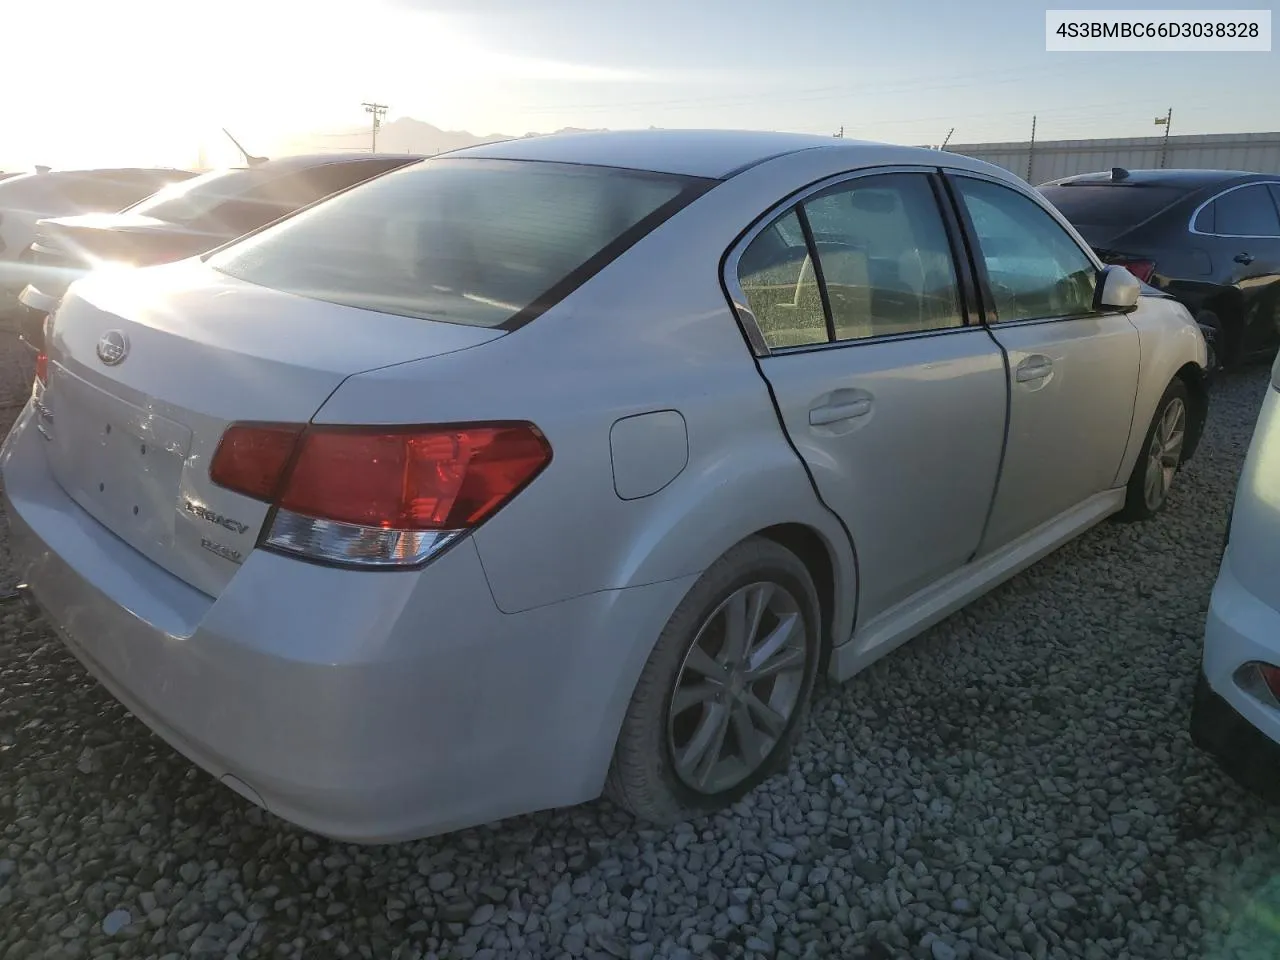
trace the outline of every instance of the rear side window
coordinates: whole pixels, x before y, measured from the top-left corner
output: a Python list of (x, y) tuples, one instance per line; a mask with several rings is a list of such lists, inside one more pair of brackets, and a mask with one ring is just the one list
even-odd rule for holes
[(1194, 222), (1194, 229), (1200, 233), (1211, 234), (1216, 233), (1216, 202), (1210, 202), (1199, 211)]
[(389, 313), (487, 327), (519, 324), (562, 298), (651, 229), (710, 186), (710, 181), (612, 168), (541, 162), (438, 158), (388, 174), (267, 229), (216, 254), (209, 261), (214, 268), (245, 281), (315, 299)]
[(1135, 226), (1166, 209), (1187, 195), (1187, 191), (1177, 187), (1132, 185), (1066, 185), (1041, 187), (1039, 192), (1055, 206), (1074, 226)]
[[(1255, 184), (1226, 192), (1217, 197), (1212, 205), (1214, 209), (1214, 227), (1211, 232), (1219, 235), (1247, 237), (1280, 237), (1280, 216), (1265, 184)], [(1197, 218), (1197, 229), (1202, 229)]]
[(945, 230), (929, 181), (921, 174), (892, 174), (857, 179), (828, 190), (803, 204), (813, 235), (837, 341), (947, 329), (963, 325), (954, 267)]
[(798, 215), (793, 209), (775, 221), (753, 239), (740, 258), (738, 265), (739, 284), (767, 344), (772, 348), (802, 346), (828, 342), (828, 335), (821, 295)]
[(827, 322), (836, 341), (851, 341), (891, 335), (941, 330), (964, 325), (947, 234), (927, 177), (919, 174), (888, 174), (856, 178), (831, 187), (801, 203), (818, 261), (815, 269), (799, 215), (793, 208), (752, 239), (738, 262), (738, 281), (768, 347), (779, 348), (826, 343), (830, 339)]

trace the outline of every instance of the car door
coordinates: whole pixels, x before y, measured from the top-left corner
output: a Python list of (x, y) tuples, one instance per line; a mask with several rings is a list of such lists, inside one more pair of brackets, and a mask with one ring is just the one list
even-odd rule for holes
[(748, 235), (727, 263), (727, 281), (758, 341), (759, 365), (772, 390), (788, 436), (807, 465), (820, 496), (849, 529), (858, 555), (858, 622), (863, 625), (965, 564), (977, 549), (993, 495), (1001, 457), (1007, 403), (1003, 356), (987, 331), (969, 320), (953, 253), (954, 229), (950, 234), (939, 203), (941, 180), (926, 171), (899, 170), (855, 175), (813, 189)]
[(962, 219), (968, 226), (992, 332), (1007, 355), (1009, 378), (1009, 428), (1000, 481), (979, 553), (988, 554), (1126, 480), (1117, 475), (1126, 450), (1134, 410), (1139, 371), (1140, 347), (1137, 330), (1124, 314), (1094, 310), (1099, 265), (1040, 202), (1006, 184), (978, 175), (953, 172), (948, 174)]
[(1280, 337), (1280, 183), (1257, 182), (1230, 188), (1197, 209), (1191, 228), (1201, 241), (1211, 240), (1213, 265), (1217, 274), (1239, 294), (1241, 328), (1243, 339), (1240, 345), (1242, 356), (1275, 347)]

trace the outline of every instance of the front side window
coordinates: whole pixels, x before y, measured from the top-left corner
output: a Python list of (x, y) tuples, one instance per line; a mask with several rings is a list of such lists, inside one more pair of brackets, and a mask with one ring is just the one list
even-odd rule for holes
[(1213, 233), (1226, 236), (1251, 237), (1280, 237), (1280, 221), (1275, 204), (1265, 184), (1255, 184), (1227, 192), (1217, 197), (1211, 206), (1215, 209)]
[(802, 204), (810, 223), (837, 341), (945, 329), (964, 325), (956, 276), (945, 228), (928, 178), (921, 174), (890, 174), (860, 178), (832, 187)]
[(216, 269), (248, 282), (314, 299), (388, 313), (493, 328), (532, 315), (562, 297), (660, 221), (707, 189), (708, 181), (624, 169), (543, 162), (440, 157), (389, 173), (274, 225), (215, 254), (208, 262)]
[(1037, 203), (1013, 190), (992, 182), (959, 176), (954, 180), (970, 217), (986, 269), (998, 322), (1080, 315), (1092, 312), (1097, 275), (1096, 266), (1059, 223)]

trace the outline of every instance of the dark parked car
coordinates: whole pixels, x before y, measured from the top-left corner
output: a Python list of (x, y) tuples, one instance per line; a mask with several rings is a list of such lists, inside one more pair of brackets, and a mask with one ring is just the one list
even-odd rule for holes
[(1229, 367), (1247, 359), (1273, 353), (1280, 342), (1280, 175), (1210, 170), (1116, 170), (1075, 176), (1040, 185), (1040, 192), (1065, 215), (1104, 261), (1125, 265), (1139, 278), (1184, 303), (1198, 321), (1211, 345), (1211, 362)]
[(0, 183), (0, 314), (7, 314), (17, 307), (17, 296), (23, 285), (20, 259), (34, 238), (35, 225), (40, 219), (95, 212), (119, 211), (147, 197), (169, 184), (195, 177), (191, 171), (159, 168), (121, 168), (78, 170), (52, 170), (47, 167), (37, 167), (36, 172), (5, 176)]
[(109, 264), (133, 266), (154, 265), (201, 254), (348, 187), (422, 159), (414, 155), (337, 155), (290, 156), (247, 167), (220, 169), (169, 187), (118, 213), (42, 219), (37, 225), (36, 238), (24, 255), (29, 277), (19, 299), (30, 310), (22, 325), (23, 337), (37, 346), (44, 315), (54, 308), (71, 282), (98, 265)]

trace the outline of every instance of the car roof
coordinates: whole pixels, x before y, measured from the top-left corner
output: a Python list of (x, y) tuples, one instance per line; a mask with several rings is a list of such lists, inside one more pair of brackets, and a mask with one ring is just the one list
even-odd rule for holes
[(1101, 185), (1114, 184), (1118, 186), (1130, 185), (1178, 187), (1189, 190), (1226, 183), (1230, 181), (1262, 176), (1245, 171), (1202, 169), (1136, 169), (1127, 171), (1128, 175), (1121, 180), (1113, 180), (1111, 171), (1079, 174), (1047, 182), (1041, 187), (1054, 186)]
[(73, 177), (77, 178), (108, 177), (124, 174), (160, 174), (164, 175), (175, 174), (190, 176), (194, 175), (191, 171), (181, 168), (159, 167), (111, 167), (109, 168), (62, 168), (50, 169), (47, 173), (33, 172), (20, 175), (36, 177)]
[[(651, 130), (568, 133), (493, 142), (450, 152), (446, 157), (542, 161), (616, 167), (712, 179), (726, 179), (748, 168), (777, 157), (815, 149), (850, 153), (852, 167), (886, 150), (885, 144), (808, 134), (731, 130)], [(910, 159), (936, 166), (943, 162), (938, 151), (924, 148), (892, 147), (900, 163)], [(990, 165), (947, 154), (945, 164), (987, 169)]]
[(424, 159), (425, 155), (415, 154), (381, 153), (375, 154), (346, 152), (292, 155), (266, 160), (255, 167), (284, 172), (337, 163), (353, 163), (373, 161), (401, 160), (407, 163)]

